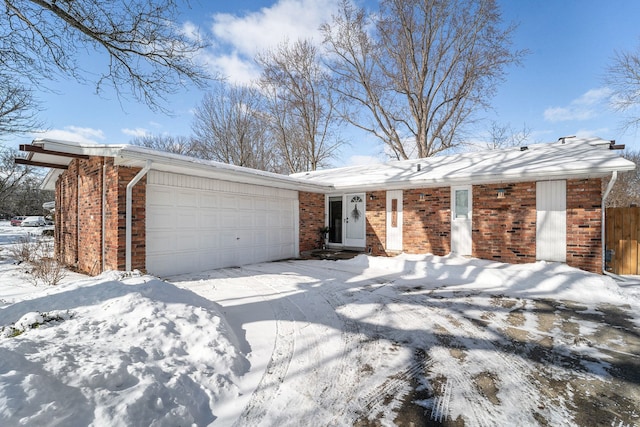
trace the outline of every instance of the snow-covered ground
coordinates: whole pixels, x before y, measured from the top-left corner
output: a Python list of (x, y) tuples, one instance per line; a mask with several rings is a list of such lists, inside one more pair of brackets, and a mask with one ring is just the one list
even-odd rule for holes
[(91, 278), (70, 272), (56, 287), (31, 284), (28, 264), (14, 265), (9, 249), (27, 230), (0, 224), (0, 425), (104, 426), (251, 425), (275, 426), (461, 425), (477, 426), (548, 425), (640, 425), (640, 280), (622, 282), (552, 263), (511, 265), (465, 258), (403, 255), (395, 258), (358, 257), (344, 261), (285, 261), (161, 279), (134, 273), (110, 272)]

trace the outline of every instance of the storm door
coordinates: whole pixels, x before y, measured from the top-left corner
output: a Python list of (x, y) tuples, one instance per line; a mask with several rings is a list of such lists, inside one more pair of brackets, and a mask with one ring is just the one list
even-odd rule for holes
[(343, 215), (345, 219), (345, 246), (364, 248), (366, 245), (366, 239), (365, 194), (363, 193), (359, 193), (357, 194), (349, 194), (345, 195), (345, 204), (346, 210)]
[(471, 186), (452, 187), (451, 192), (451, 251), (459, 255), (471, 255), (472, 249), (472, 191)]
[(386, 202), (386, 249), (393, 251), (401, 251), (403, 247), (402, 232), (403, 234), (403, 190), (391, 190), (387, 191)]

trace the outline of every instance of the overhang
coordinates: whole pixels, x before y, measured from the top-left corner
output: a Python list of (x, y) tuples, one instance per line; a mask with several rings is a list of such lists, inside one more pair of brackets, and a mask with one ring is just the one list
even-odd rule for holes
[(80, 158), (87, 159), (93, 156), (113, 158), (116, 165), (141, 168), (145, 166), (147, 161), (151, 161), (151, 170), (161, 171), (220, 180), (293, 190), (316, 192), (326, 192), (331, 190), (331, 186), (327, 184), (312, 182), (278, 174), (170, 153), (163, 152), (143, 147), (128, 145), (108, 145), (86, 144), (49, 139), (36, 139), (29, 145), (21, 146), (20, 149), (29, 153), (23, 163), (51, 168), (43, 181), (42, 188), (47, 189), (55, 189), (55, 183), (58, 177), (68, 166), (73, 158)]

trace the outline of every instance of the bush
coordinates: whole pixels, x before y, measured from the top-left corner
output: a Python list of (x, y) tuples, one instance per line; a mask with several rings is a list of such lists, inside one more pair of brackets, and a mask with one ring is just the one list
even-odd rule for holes
[(63, 265), (53, 257), (53, 244), (51, 240), (46, 240), (31, 236), (26, 236), (19, 239), (18, 243), (14, 244), (10, 251), (11, 255), (18, 264), (25, 263), (31, 266), (29, 273), (28, 280), (35, 285), (43, 284), (52, 286), (58, 284), (65, 277), (67, 272)]
[(23, 263), (27, 263), (31, 262), (35, 259), (36, 255), (39, 251), (39, 246), (42, 244), (39, 240), (31, 236), (23, 236), (18, 239), (17, 243), (12, 244), (8, 251), (13, 258), (17, 264)]

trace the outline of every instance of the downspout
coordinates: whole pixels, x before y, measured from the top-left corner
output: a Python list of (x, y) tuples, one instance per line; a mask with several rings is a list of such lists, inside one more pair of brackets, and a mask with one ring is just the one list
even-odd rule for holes
[(609, 275), (610, 273), (606, 271), (606, 250), (605, 237), (606, 223), (605, 225), (606, 217), (606, 200), (615, 183), (617, 179), (617, 171), (613, 171), (611, 178), (605, 190), (602, 200), (602, 204), (601, 213), (602, 217), (601, 222), (601, 231), (602, 253), (602, 270), (603, 274)]
[(147, 173), (150, 170), (152, 163), (151, 159), (146, 161), (146, 166), (141, 170), (136, 175), (127, 185), (126, 190), (126, 271), (131, 271), (132, 267), (132, 226), (132, 189)]

